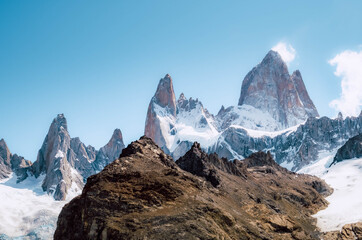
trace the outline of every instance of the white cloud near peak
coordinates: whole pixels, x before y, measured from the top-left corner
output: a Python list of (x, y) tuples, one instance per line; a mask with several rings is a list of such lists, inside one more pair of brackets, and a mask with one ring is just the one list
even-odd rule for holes
[(339, 98), (331, 101), (329, 105), (336, 110), (341, 112), (345, 116), (357, 116), (361, 112), (362, 102), (362, 51), (357, 52), (348, 50), (346, 50), (335, 56), (333, 59), (329, 60), (329, 64), (336, 67), (335, 75), (342, 78), (341, 81), (341, 87), (342, 91)]
[(296, 55), (296, 50), (292, 47), (293, 46), (284, 42), (280, 42), (272, 48), (272, 50), (278, 52), (281, 56), (283, 60), (286, 64), (288, 64), (294, 60)]

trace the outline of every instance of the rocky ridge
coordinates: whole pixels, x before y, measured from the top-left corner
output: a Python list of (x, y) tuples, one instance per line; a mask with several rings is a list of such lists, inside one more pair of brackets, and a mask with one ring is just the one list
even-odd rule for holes
[(16, 154), (12, 154), (9, 149), (4, 139), (0, 139), (0, 179), (3, 179), (9, 177), (12, 172), (16, 172), (15, 173), (18, 177), (18, 181), (20, 181), (27, 177), (27, 173), (26, 169), (31, 165), (31, 162)]
[(221, 156), (229, 159), (238, 158), (243, 158), (256, 151), (270, 151), (273, 155), (277, 163), (285, 165), (290, 169), (296, 171), (316, 160), (321, 152), (331, 151), (340, 147), (350, 138), (358, 134), (362, 133), (362, 114), (357, 117), (351, 117), (331, 119), (326, 117), (318, 118), (309, 118), (305, 123), (283, 132), (268, 135), (258, 134), (245, 128), (231, 127), (223, 132), (215, 145), (208, 149), (208, 152), (216, 152)]
[(222, 239), (319, 239), (320, 235), (311, 215), (328, 204), (323, 197), (331, 193), (330, 188), (321, 180), (314, 176), (296, 174), (278, 166), (270, 155), (262, 152), (256, 153), (243, 161), (236, 160), (231, 162), (214, 155), (205, 154), (198, 143), (193, 144), (189, 152), (175, 163), (171, 157), (163, 152), (150, 138), (142, 137), (140, 140), (133, 142), (123, 150), (119, 159), (106, 166), (100, 173), (89, 177), (81, 195), (75, 198), (64, 207), (59, 217), (54, 239)]
[(359, 134), (351, 138), (340, 148), (338, 150), (331, 165), (335, 164), (344, 160), (346, 160), (356, 158), (361, 158), (362, 156), (362, 133)]

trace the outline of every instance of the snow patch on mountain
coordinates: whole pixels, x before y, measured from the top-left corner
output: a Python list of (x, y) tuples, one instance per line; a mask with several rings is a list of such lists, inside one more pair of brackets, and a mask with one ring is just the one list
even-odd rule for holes
[(245, 104), (239, 106), (232, 106), (226, 109), (223, 114), (218, 114), (217, 119), (219, 123), (220, 128), (224, 129), (231, 125), (235, 125), (244, 127), (248, 129), (263, 131), (275, 131), (283, 128), (282, 127), (281, 124), (271, 116), (268, 112), (260, 110), (252, 106)]
[(362, 183), (362, 158), (349, 160), (345, 160), (334, 165), (329, 168), (337, 151), (326, 152), (326, 151), (321, 153), (318, 161), (300, 170), (299, 173), (305, 173), (315, 175), (325, 180), (334, 190), (333, 194), (326, 198), (330, 204), (327, 208), (314, 215), (317, 219), (317, 226), (324, 232), (337, 230), (341, 230), (344, 225), (347, 224), (362, 221), (362, 193), (361, 189)]
[(176, 149), (179, 143), (183, 141), (199, 142), (205, 149), (212, 145), (216, 142), (220, 134), (217, 129), (213, 116), (208, 115), (200, 103), (196, 101), (196, 104), (191, 109), (185, 110), (180, 107), (176, 117), (170, 115), (167, 108), (163, 108), (157, 104), (153, 102), (153, 109), (160, 123), (160, 129), (163, 136), (165, 136), (165, 144), (167, 148), (172, 152)]
[(250, 137), (256, 138), (260, 138), (266, 136), (272, 138), (273, 138), (279, 135), (284, 134), (287, 136), (298, 129), (299, 126), (305, 123), (305, 122), (299, 124), (283, 130), (277, 131), (265, 131), (259, 130), (249, 129), (242, 126), (236, 125), (232, 125), (229, 127), (234, 128), (244, 129)]
[(58, 150), (57, 154), (56, 152), (55, 158), (64, 158), (64, 153), (60, 150)]
[[(66, 201), (55, 201), (53, 197), (45, 193), (42, 188), (42, 183), (46, 175), (42, 175), (37, 178), (31, 176), (20, 183), (16, 183), (17, 179), (14, 173), (10, 178), (5, 179), (0, 182), (0, 194), (1, 198), (0, 219), (0, 235), (4, 234), (9, 237), (18, 237), (22, 239), (27, 235), (37, 236), (37, 239), (51, 239), (55, 230), (58, 216), (63, 206), (73, 198), (69, 196)], [(73, 193), (73, 196), (81, 194), (79, 191)]]

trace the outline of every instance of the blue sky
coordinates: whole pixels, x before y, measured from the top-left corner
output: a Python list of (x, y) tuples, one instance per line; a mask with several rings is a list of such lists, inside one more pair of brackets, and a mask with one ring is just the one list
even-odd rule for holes
[(71, 137), (79, 136), (85, 144), (90, 144), (98, 148), (106, 144), (115, 128), (121, 128), (126, 143), (139, 138), (143, 133), (148, 104), (156, 89), (159, 79), (168, 73), (172, 76), (177, 97), (182, 92), (188, 97), (198, 97), (210, 112), (216, 114), (222, 105), (228, 106), (237, 104), (243, 78), (265, 55), (271, 48), (281, 42), (291, 45), (296, 50), (295, 58), (289, 65), (290, 72), (300, 69), (310, 95), (321, 115), (336, 116), (336, 110), (329, 104), (343, 93), (340, 80), (354, 78), (355, 86), (359, 87), (362, 81), (358, 73), (349, 74), (350, 67), (342, 68), (338, 77), (335, 73), (337, 66), (351, 66), (343, 59), (350, 59), (349, 55), (344, 55), (332, 66), (330, 60), (347, 50), (362, 54), (362, 1), (171, 1), (8, 1), (2, 0), (0, 6), (0, 138), (4, 138), (12, 151), (34, 161), (52, 120), (59, 113), (65, 113)]

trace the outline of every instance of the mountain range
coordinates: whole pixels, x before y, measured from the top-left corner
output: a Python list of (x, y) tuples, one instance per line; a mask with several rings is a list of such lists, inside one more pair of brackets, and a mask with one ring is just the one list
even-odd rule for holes
[[(160, 200), (157, 194), (177, 196), (179, 190), (182, 192), (186, 189), (169, 189), (162, 185), (166, 183), (157, 178), (157, 174), (164, 174), (168, 185), (180, 181), (174, 174), (185, 176), (193, 188), (200, 177), (210, 183), (212, 187), (196, 186), (198, 190), (209, 196), (212, 201), (219, 201), (216, 191), (220, 190), (218, 185), (228, 183), (233, 179), (238, 182), (242, 178), (257, 179), (262, 172), (266, 178), (280, 184), (268, 170), (282, 178), (288, 176), (285, 180), (291, 187), (294, 183), (288, 179), (295, 174), (290, 171), (315, 175), (322, 178), (336, 190), (330, 197), (332, 203), (330, 207), (317, 213), (324, 222), (318, 224), (326, 231), (341, 229), (344, 224), (351, 223), (347, 216), (337, 224), (334, 220), (339, 213), (333, 212), (333, 201), (340, 200), (338, 193), (345, 189), (349, 189), (343, 196), (356, 192), (357, 187), (348, 180), (342, 190), (335, 183), (332, 179), (343, 179), (346, 175), (337, 175), (345, 168), (357, 170), (362, 164), (347, 160), (361, 157), (362, 112), (359, 116), (345, 117), (340, 114), (335, 118), (321, 117), (309, 95), (300, 71), (297, 70), (290, 74), (287, 66), (278, 53), (272, 50), (244, 77), (239, 98), (235, 100), (236, 105), (227, 107), (222, 106), (216, 115), (210, 113), (198, 98), (187, 98), (182, 92), (176, 100), (172, 77), (168, 74), (160, 80), (155, 93), (148, 106), (144, 132), (145, 137), (125, 148), (121, 131), (116, 128), (109, 142), (98, 150), (91, 146), (87, 146), (78, 138), (71, 138), (68, 131), (67, 120), (63, 114), (58, 114), (51, 124), (36, 159), (33, 163), (16, 154), (11, 153), (4, 139), (0, 139), (0, 192), (14, 191), (21, 196), (25, 190), (31, 190), (23, 196), (31, 197), (32, 201), (47, 204), (37, 208), (32, 215), (15, 218), (14, 222), (8, 221), (7, 214), (0, 215), (0, 239), (10, 239), (11, 229), (18, 229), (16, 237), (21, 233), (25, 239), (46, 239), (53, 234), (60, 208), (83, 191), (82, 195), (72, 202), (78, 211), (88, 200), (87, 192), (95, 193), (97, 205), (91, 214), (103, 212), (112, 219), (112, 213), (108, 213), (104, 208), (114, 196), (123, 196), (128, 199), (116, 198), (128, 209), (144, 207), (137, 202), (129, 201), (128, 197), (133, 198), (138, 190), (131, 187), (133, 180), (143, 188), (151, 187), (137, 182), (137, 176), (143, 176), (144, 172), (139, 166), (152, 167), (152, 162), (161, 168), (156, 171), (155, 179), (144, 179), (161, 185), (159, 189), (150, 189), (150, 196), (145, 196), (147, 201), (156, 201), (146, 207), (154, 207)], [(309, 220), (311, 214), (327, 205), (324, 199), (330, 192), (322, 193), (321, 189), (330, 189), (321, 183), (308, 183), (306, 187), (319, 201), (310, 203), (308, 199), (301, 200), (299, 194), (288, 198), (299, 198), (288, 203), (306, 213), (302, 216)], [(314, 238), (320, 233), (308, 222), (308, 228), (289, 228), (287, 235)], [(131, 193), (115, 192), (111, 189), (102, 190), (100, 186), (113, 186), (114, 177), (122, 181)], [(273, 202), (272, 206), (266, 204), (268, 210), (290, 212), (282, 203), (272, 200), (273, 194), (262, 196)], [(239, 221), (227, 208), (224, 213), (214, 215), (225, 220), (230, 218), (234, 225)], [(123, 172), (122, 168), (135, 170), (135, 174), (126, 179), (114, 173)], [(264, 231), (263, 236), (269, 232), (266, 225), (255, 228), (242, 227), (243, 231)], [(99, 228), (98, 222), (91, 222), (93, 216), (89, 214), (86, 229)], [(306, 210), (300, 206), (300, 201), (306, 201), (314, 206), (314, 211)], [(276, 223), (270, 223), (275, 228), (287, 229), (284, 218)], [(72, 214), (68, 212), (73, 206), (64, 207), (63, 219), (70, 218)], [(138, 157), (149, 151), (148, 162), (142, 163)], [(59, 219), (58, 226), (77, 231)], [(249, 196), (253, 206), (259, 204), (257, 196)], [(12, 196), (8, 194), (5, 200), (6, 204), (11, 207)], [(239, 189), (233, 187), (223, 189), (229, 194)], [(127, 160), (136, 159), (137, 165), (128, 165)], [(357, 173), (350, 178), (355, 182), (360, 181)], [(350, 214), (353, 218), (362, 221), (362, 216)], [(357, 199), (352, 206), (359, 206), (361, 202)], [(246, 184), (243, 191), (255, 186)], [(139, 223), (134, 223), (131, 227), (139, 229)], [(315, 179), (306, 177), (304, 184)], [(121, 215), (125, 213), (123, 208), (118, 211)], [(128, 159), (120, 164), (119, 159)], [(194, 216), (195, 212), (191, 211), (189, 216)], [(170, 174), (172, 181), (167, 182)], [(223, 229), (228, 232), (230, 226)], [(231, 202), (238, 198), (231, 197)], [(202, 231), (209, 228), (205, 225)]]
[(93, 146), (85, 146), (78, 137), (72, 139), (68, 132), (67, 121), (63, 114), (58, 114), (51, 124), (47, 134), (41, 147), (38, 152), (37, 160), (33, 163), (15, 154), (11, 154), (4, 140), (0, 140), (0, 180), (9, 177), (11, 173), (15, 174), (19, 184), (31, 175), (38, 179), (42, 174), (46, 177), (42, 183), (42, 187), (45, 192), (53, 196), (55, 200), (65, 200), (69, 192), (77, 193), (81, 191), (88, 177), (102, 170), (109, 163), (118, 158), (124, 146), (122, 134), (119, 129), (115, 129), (113, 134), (108, 143), (97, 151)]
[(275, 158), (276, 162), (291, 170), (296, 171), (316, 160), (320, 152), (333, 150), (341, 146), (350, 138), (362, 132), (362, 111), (359, 116), (343, 118), (341, 114), (335, 119), (320, 117), (305, 87), (300, 71), (297, 70), (290, 75), (287, 66), (277, 52), (271, 50), (258, 65), (247, 74), (243, 81), (238, 105), (225, 108), (223, 105), (216, 116), (212, 115), (208, 111), (198, 99), (187, 99), (182, 93), (176, 102), (172, 79), (169, 74), (161, 79), (155, 94), (149, 104), (145, 126), (145, 135), (151, 138), (167, 153), (172, 155), (176, 159), (185, 154), (195, 141), (199, 142), (204, 150), (209, 153), (215, 152), (220, 156), (229, 159), (244, 159), (254, 152), (261, 151), (270, 151)]

